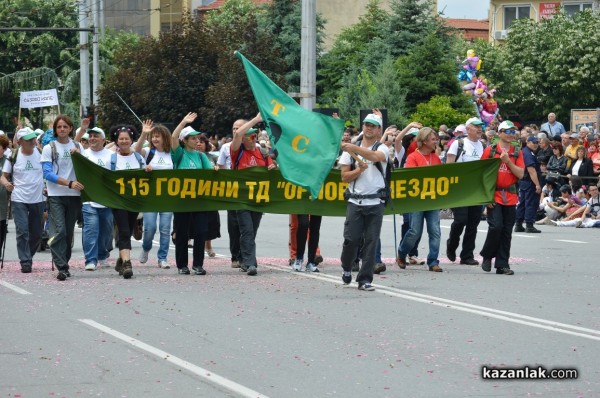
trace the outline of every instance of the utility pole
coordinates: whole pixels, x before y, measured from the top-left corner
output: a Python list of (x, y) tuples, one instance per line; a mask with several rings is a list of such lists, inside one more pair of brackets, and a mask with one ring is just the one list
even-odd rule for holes
[(302, 0), (301, 57), (301, 84), (300, 88), (301, 106), (310, 111), (315, 107), (316, 101), (316, 9), (315, 0)]
[(91, 7), (92, 7), (93, 23), (93, 89), (92, 97), (94, 106), (98, 106), (98, 91), (100, 84), (100, 80), (99, 59), (100, 61), (99, 50), (99, 4), (97, 1), (93, 1)]
[[(89, 107), (91, 103), (90, 87), (89, 58), (88, 31), (82, 30), (80, 33), (80, 97), (81, 95), (80, 104), (80, 111), (83, 116), (87, 115)], [(79, 13), (80, 29), (89, 29), (88, 16), (88, 5), (87, 0), (79, 0)]]

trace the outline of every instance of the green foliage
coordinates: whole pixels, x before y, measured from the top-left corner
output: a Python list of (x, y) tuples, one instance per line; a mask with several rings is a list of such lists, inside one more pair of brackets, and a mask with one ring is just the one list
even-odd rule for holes
[(457, 106), (462, 100), (462, 92), (456, 77), (457, 71), (454, 61), (449, 58), (444, 51), (444, 47), (441, 40), (435, 34), (429, 34), (420, 45), (414, 47), (408, 55), (400, 57), (396, 62), (399, 84), (407, 90), (406, 103), (409, 112), (413, 112), (419, 104), (429, 101), (434, 96), (447, 96), (451, 98), (458, 97), (452, 101)]
[(433, 96), (429, 102), (418, 104), (416, 112), (411, 116), (411, 120), (419, 122), (426, 126), (436, 128), (442, 124), (445, 124), (449, 126), (455, 126), (464, 122), (474, 114), (464, 113), (456, 109), (452, 105), (452, 99), (447, 96)]
[(559, 13), (552, 18), (538, 22), (526, 19), (516, 21), (512, 26), (507, 41), (503, 45), (485, 48), (483, 52), (485, 73), (499, 88), (498, 99), (502, 112), (511, 115), (517, 115), (524, 120), (542, 120), (548, 112), (555, 112), (559, 120), (567, 126), (571, 108), (596, 108), (600, 102), (600, 71), (597, 67), (599, 59), (597, 52), (597, 44), (600, 39), (600, 15), (585, 10), (572, 17)]

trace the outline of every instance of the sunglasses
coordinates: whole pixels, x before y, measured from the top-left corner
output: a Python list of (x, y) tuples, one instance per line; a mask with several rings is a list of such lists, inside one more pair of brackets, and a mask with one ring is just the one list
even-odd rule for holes
[(514, 135), (517, 134), (517, 130), (511, 129), (507, 130), (503, 130), (503, 133), (510, 135)]
[(255, 134), (254, 134), (244, 137), (248, 140), (253, 140), (257, 138), (257, 135)]

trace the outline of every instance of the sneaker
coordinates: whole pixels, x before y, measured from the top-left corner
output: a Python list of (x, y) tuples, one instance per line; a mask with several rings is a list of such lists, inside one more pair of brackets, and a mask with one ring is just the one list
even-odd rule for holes
[(166, 260), (159, 260), (158, 263), (158, 267), (162, 269), (170, 269), (170, 266)]
[(241, 262), (239, 268), (240, 272), (246, 272), (248, 271), (248, 267), (247, 267), (242, 263)]
[(447, 242), (446, 251), (447, 258), (452, 262), (454, 262), (456, 259), (456, 251), (451, 249), (450, 250), (449, 243), (450, 240), (448, 238)]
[(142, 250), (139, 257), (139, 262), (143, 264), (147, 262), (148, 261), (148, 257), (149, 251)]
[(369, 291), (373, 291), (376, 289), (369, 283), (359, 283), (358, 288), (360, 290)]
[(528, 233), (541, 233), (541, 230), (539, 230), (532, 225), (528, 225), (525, 229), (525, 232)]
[(212, 258), (216, 256), (216, 254), (213, 249), (209, 249), (207, 250), (206, 251), (207, 255)]
[(97, 267), (108, 267), (110, 266), (109, 262), (110, 260), (108, 257), (107, 259), (101, 260), (98, 261)]
[(556, 226), (560, 225), (558, 223), (558, 222), (559, 221), (549, 220), (550, 222), (551, 223), (547, 225)]
[(511, 275), (515, 274), (514, 273), (514, 271), (507, 267), (502, 267), (504, 268), (497, 268), (496, 270), (496, 274)]
[(66, 274), (67, 278), (71, 277), (71, 272), (70, 274), (69, 270), (65, 270), (67, 271), (62, 271)]
[(307, 263), (306, 268), (306, 272), (320, 272), (316, 264), (312, 263)]
[(547, 218), (544, 223), (546, 225), (553, 226), (557, 226), (557, 223), (555, 221), (548, 218)]
[(21, 268), (21, 272), (24, 273), (31, 273), (32, 271), (32, 266), (30, 265), (22, 265)]
[(467, 265), (475, 266), (479, 265), (479, 262), (473, 258), (468, 258), (470, 259), (461, 259), (460, 264)]
[(539, 220), (534, 223), (536, 225), (546, 225), (547, 221), (548, 221), (548, 217), (544, 217), (546, 218), (543, 218)]
[(258, 275), (257, 274), (257, 270), (256, 266), (252, 265), (249, 268), (248, 266), (247, 275), (252, 276)]
[(397, 265), (402, 269), (405, 269), (407, 265), (406, 258), (400, 257), (399, 256), (396, 260)]
[(514, 231), (515, 232), (525, 232), (525, 229), (522, 224), (515, 224)]
[(429, 266), (429, 271), (436, 272), (443, 272), (443, 270), (439, 265)]
[(491, 270), (491, 262), (492, 262), (491, 258), (483, 258), (483, 260), (481, 266), (482, 270), (486, 272), (490, 272)]
[(342, 280), (344, 284), (345, 285), (349, 285), (352, 281), (352, 276), (350, 272), (343, 272), (342, 276)]
[(117, 261), (114, 269), (120, 274), (118, 275), (123, 275), (123, 262), (121, 258), (119, 257)]
[(240, 262), (237, 260), (232, 260), (231, 263), (231, 268), (240, 268)]
[(383, 263), (378, 263), (376, 264), (375, 264), (373, 272), (375, 273), (373, 274), (379, 274), (386, 271), (386, 265)]
[(580, 219), (576, 221), (575, 227), (577, 228), (581, 228), (583, 223), (584, 222)]
[(187, 275), (191, 274), (190, 273), (190, 271), (188, 267), (186, 266), (187, 267), (178, 268), (178, 274)]
[(315, 258), (314, 264), (317, 265), (318, 265), (323, 262), (324, 259), (323, 259), (322, 255), (316, 255)]
[(96, 269), (96, 264), (92, 263), (87, 263), (85, 266), (85, 270), (88, 271), (95, 271)]
[(59, 271), (57, 275), (57, 280), (61, 281), (65, 281), (67, 279), (67, 275), (65, 271)]
[(351, 270), (353, 272), (359, 272), (360, 268), (360, 265), (359, 260), (356, 260), (353, 264)]
[(193, 266), (192, 269), (194, 271), (195, 275), (206, 275), (206, 270), (202, 269), (204, 268), (200, 266)]
[(296, 271), (301, 271), (302, 269), (302, 260), (300, 259), (296, 259), (293, 265), (293, 269)]
[(412, 265), (424, 265), (425, 263), (425, 261), (420, 259), (417, 258), (419, 257), (413, 256), (409, 256), (409, 264)]
[(125, 260), (127, 261), (123, 261), (123, 269), (122, 274), (124, 278), (125, 279), (129, 279), (133, 276), (132, 265), (130, 260)]

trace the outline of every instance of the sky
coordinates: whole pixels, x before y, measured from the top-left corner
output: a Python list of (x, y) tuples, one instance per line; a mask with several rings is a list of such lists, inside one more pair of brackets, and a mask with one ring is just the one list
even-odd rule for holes
[(438, 11), (443, 11), (445, 16), (451, 18), (481, 19), (487, 19), (488, 17), (489, 1), (479, 0), (438, 0)]

